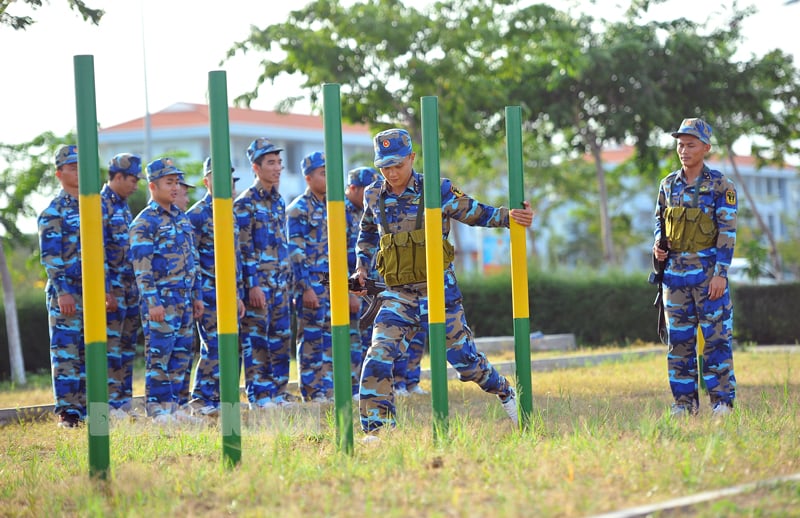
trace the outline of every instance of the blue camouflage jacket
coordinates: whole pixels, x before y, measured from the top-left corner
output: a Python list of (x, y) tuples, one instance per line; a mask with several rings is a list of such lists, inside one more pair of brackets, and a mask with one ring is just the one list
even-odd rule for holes
[(159, 292), (163, 289), (191, 289), (193, 300), (201, 300), (201, 279), (198, 264), (198, 256), (194, 243), (192, 226), (187, 216), (173, 204), (168, 211), (151, 199), (148, 204), (133, 220), (130, 231), (130, 254), (141, 298), (149, 308), (162, 305)]
[(328, 247), (327, 214), (326, 201), (317, 199), (308, 187), (305, 192), (293, 200), (287, 208), (287, 232), (289, 240), (289, 255), (292, 266), (294, 278), (294, 288), (300, 293), (311, 286), (310, 273), (325, 273), (329, 272)]
[(40, 259), (48, 278), (45, 290), (54, 289), (57, 297), (66, 294), (82, 294), (82, 286), (79, 207), (78, 199), (72, 196), (62, 189), (37, 218), (40, 249)]
[(110, 286), (123, 287), (135, 287), (133, 266), (130, 261), (129, 252), (129, 228), (133, 217), (127, 202), (111, 189), (106, 183), (101, 190), (101, 204), (103, 219), (103, 232), (105, 255), (105, 263), (108, 277), (107, 282)]
[[(188, 209), (187, 213), (194, 232), (194, 242), (198, 252), (200, 269), (202, 280), (202, 288), (204, 292), (213, 292), (216, 288), (216, 275), (214, 247), (213, 200), (212, 194), (208, 192), (205, 196)], [(236, 276), (238, 297), (243, 298), (240, 258), (238, 251), (238, 229), (235, 218), (233, 224), (236, 264)]]
[[(357, 242), (357, 265), (364, 265), (369, 268), (379, 245), (380, 237), (386, 233), (415, 230), (417, 212), (425, 208), (420, 204), (423, 185), (423, 176), (414, 170), (408, 184), (403, 194), (397, 195), (388, 190), (384, 179), (380, 178), (365, 190), (365, 210), (361, 220), (359, 236)], [(509, 209), (502, 207), (494, 207), (486, 205), (463, 193), (447, 179), (441, 179), (442, 233), (443, 239), (447, 239), (450, 231), (451, 219), (473, 226), (492, 227), (509, 227)], [(445, 299), (448, 304), (459, 301), (462, 297), (458, 287), (452, 262), (444, 272)], [(380, 196), (384, 198), (388, 228), (384, 228), (381, 222), (379, 200)]]
[(269, 193), (257, 181), (239, 195), (234, 202), (234, 213), (239, 232), (239, 249), (242, 268), (243, 289), (248, 290), (253, 287), (269, 287), (273, 289), (287, 289), (290, 276), (290, 268), (288, 262), (288, 246), (285, 231), (286, 218), (284, 201), (275, 186)]
[(676, 287), (698, 285), (705, 279), (716, 275), (725, 277), (732, 260), (736, 238), (737, 220), (737, 198), (735, 184), (719, 171), (704, 166), (699, 183), (687, 183), (682, 169), (672, 172), (661, 181), (655, 211), (655, 226), (654, 235), (656, 242), (660, 240), (662, 231), (659, 216), (666, 207), (673, 206), (694, 207), (695, 190), (697, 186), (697, 206), (715, 222), (718, 232), (716, 245), (697, 252), (670, 252), (665, 270), (664, 281), (667, 286)]

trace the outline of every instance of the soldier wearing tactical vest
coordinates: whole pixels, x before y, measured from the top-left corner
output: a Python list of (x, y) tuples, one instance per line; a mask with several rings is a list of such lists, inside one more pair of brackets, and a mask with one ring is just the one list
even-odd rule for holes
[[(408, 131), (401, 129), (390, 129), (376, 135), (374, 164), (383, 176), (365, 189), (364, 208), (357, 245), (357, 274), (362, 287), (375, 255), (377, 268), (388, 288), (380, 294), (382, 304), (375, 318), (372, 343), (366, 354), (361, 377), (359, 406), (362, 429), (371, 434), (385, 426), (394, 427), (396, 410), (392, 368), (410, 338), (419, 330), (427, 330), (428, 304), (425, 261), (423, 177), (412, 169), (415, 157)], [(452, 219), (474, 226), (495, 227), (508, 227), (510, 219), (526, 227), (532, 225), (533, 213), (527, 201), (521, 209), (498, 208), (485, 205), (464, 194), (447, 179), (441, 179), (442, 223), (445, 295), (447, 360), (458, 372), (460, 381), (475, 381), (485, 392), (496, 394), (509, 417), (516, 425), (517, 413), (514, 390), (509, 383), (476, 348), (472, 333), (467, 324), (453, 267), (453, 247), (447, 240)], [(366, 440), (376, 440), (375, 435), (368, 435)]]
[[(732, 412), (736, 385), (733, 367), (732, 346), (732, 306), (727, 279), (727, 272), (732, 260), (736, 236), (737, 212), (737, 197), (735, 185), (719, 171), (711, 170), (703, 160), (711, 148), (712, 129), (702, 118), (683, 119), (678, 130), (671, 135), (677, 140), (677, 152), (683, 168), (668, 175), (660, 183), (656, 208), (655, 241), (653, 251), (655, 259), (666, 262), (663, 279), (663, 296), (668, 335), (668, 365), (669, 381), (674, 401), (671, 412), (673, 416), (694, 415), (699, 411), (699, 393), (697, 351), (697, 334), (699, 325), (705, 340), (702, 375), (708, 389), (713, 414), (722, 416)], [(658, 244), (663, 232), (669, 243), (668, 250), (663, 250)]]

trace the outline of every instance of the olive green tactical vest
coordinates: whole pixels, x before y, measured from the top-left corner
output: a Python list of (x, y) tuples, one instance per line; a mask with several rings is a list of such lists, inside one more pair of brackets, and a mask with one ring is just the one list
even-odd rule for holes
[[(696, 252), (716, 245), (718, 234), (716, 223), (698, 207), (699, 187), (706, 169), (704, 168), (697, 179), (693, 196), (693, 207), (673, 206), (668, 206), (665, 211), (666, 234), (670, 242), (670, 250), (678, 252)], [(667, 200), (669, 204), (672, 197), (672, 186), (670, 183)]]
[(718, 232), (713, 220), (699, 208), (673, 207), (667, 207), (665, 211), (665, 220), (667, 237), (670, 241), (670, 249), (679, 252), (696, 252), (716, 245)]
[[(422, 226), (424, 191), (420, 198), (416, 220), (415, 230), (392, 233), (385, 233), (380, 239), (380, 248), (376, 255), (376, 268), (388, 286), (395, 286), (423, 282), (427, 281), (425, 230)], [(454, 260), (454, 247), (447, 239), (443, 239), (443, 270)], [(383, 228), (388, 230), (388, 224), (386, 219), (384, 198), (381, 194), (379, 198), (380, 217)]]

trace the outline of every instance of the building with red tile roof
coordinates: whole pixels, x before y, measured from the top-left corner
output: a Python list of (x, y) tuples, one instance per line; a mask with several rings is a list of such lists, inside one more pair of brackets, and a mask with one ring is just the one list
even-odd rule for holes
[[(101, 163), (118, 153), (129, 152), (141, 155), (146, 163), (160, 156), (176, 156), (177, 163), (201, 163), (210, 153), (210, 133), (208, 105), (178, 102), (156, 113), (100, 129), (98, 139)], [(306, 188), (299, 166), (302, 158), (313, 151), (324, 150), (324, 132), (322, 116), (268, 111), (231, 107), (229, 111), (229, 124), (231, 159), (243, 186), (254, 180), (245, 152), (252, 139), (266, 137), (285, 150), (281, 153), (285, 168), (281, 181), (280, 189), (287, 203)], [(367, 125), (342, 124), (343, 155), (345, 171), (357, 166), (372, 164), (372, 133)]]

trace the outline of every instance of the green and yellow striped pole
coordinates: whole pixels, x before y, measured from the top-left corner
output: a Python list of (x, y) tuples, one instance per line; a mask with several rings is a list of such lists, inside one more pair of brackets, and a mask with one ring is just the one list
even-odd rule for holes
[(350, 318), (347, 280), (348, 276), (346, 222), (344, 199), (344, 169), (343, 162), (340, 88), (340, 84), (324, 84), (323, 89), (324, 134), (326, 173), (329, 270), (331, 309), (331, 329), (332, 337), (337, 444), (339, 451), (353, 453), (352, 383), (350, 369)]
[(697, 327), (697, 338), (696, 343), (698, 372), (699, 386), (702, 391), (707, 393), (708, 391), (707, 385), (703, 376), (704, 366), (704, 356), (705, 340), (702, 328), (699, 324)]
[(436, 96), (425, 96), (421, 98), (422, 112), (422, 138), (424, 174), (423, 187), (424, 191), (426, 255), (429, 330), (428, 334), (431, 366), (434, 439), (442, 442), (448, 436), (448, 405), (446, 355), (446, 321), (445, 314), (442, 225), (438, 114), (438, 101)]
[(107, 478), (110, 464), (108, 406), (107, 322), (106, 317), (104, 272), (104, 247), (100, 190), (102, 185), (99, 166), (94, 66), (92, 55), (76, 55), (74, 60), (79, 166), (79, 200), (82, 273), (82, 289), (84, 320), (85, 352), (88, 422), (89, 463), (90, 475), (103, 479)]
[(226, 75), (225, 71), (210, 71), (209, 76), (209, 106), (211, 157), (213, 176), (213, 217), (219, 359), (223, 462), (230, 468), (241, 462), (241, 408), (239, 400), (239, 354), (235, 247), (234, 236), (229, 128)]
[[(513, 319), (518, 400), (519, 409), (521, 414), (520, 425), (522, 429), (529, 429), (532, 406), (531, 355), (527, 257), (527, 240), (525, 227), (511, 220), (510, 225), (510, 255), (512, 282)], [(506, 120), (509, 202), (511, 208), (523, 208), (524, 197), (521, 106), (507, 106), (505, 110)]]

